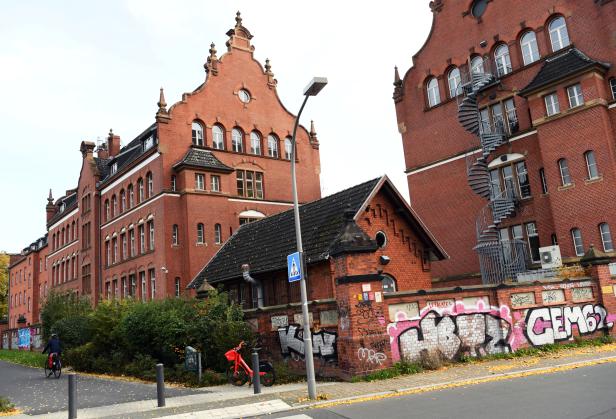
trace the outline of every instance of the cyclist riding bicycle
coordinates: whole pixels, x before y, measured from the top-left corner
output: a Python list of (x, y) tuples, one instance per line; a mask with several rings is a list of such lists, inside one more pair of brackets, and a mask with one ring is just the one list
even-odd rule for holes
[(44, 355), (47, 351), (49, 353), (48, 362), (51, 369), (53, 361), (54, 354), (58, 358), (60, 358), (61, 352), (61, 343), (59, 338), (57, 334), (53, 333), (50, 339), (45, 347), (42, 352)]

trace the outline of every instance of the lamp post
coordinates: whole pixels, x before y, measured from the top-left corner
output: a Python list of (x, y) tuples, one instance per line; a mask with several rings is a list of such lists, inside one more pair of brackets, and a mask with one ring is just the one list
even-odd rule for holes
[(295, 226), (297, 247), (297, 251), (300, 257), (301, 271), (300, 287), (303, 319), (303, 334), (307, 381), (308, 385), (308, 394), (310, 399), (316, 399), (316, 385), (312, 345), (307, 297), (306, 278), (307, 273), (306, 271), (303, 250), (300, 221), (298, 198), (296, 180), (296, 134), (301, 114), (309, 97), (317, 95), (327, 83), (327, 78), (323, 77), (314, 77), (304, 90), (304, 99), (295, 121), (291, 143), (291, 171)]

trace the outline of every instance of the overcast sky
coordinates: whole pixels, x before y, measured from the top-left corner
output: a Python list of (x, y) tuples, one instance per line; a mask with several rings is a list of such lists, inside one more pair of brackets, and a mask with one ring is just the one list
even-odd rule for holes
[(215, 42), (220, 56), (225, 51), (226, 31), (234, 26), (236, 10), (242, 11), (243, 23), (254, 35), (255, 57), (262, 63), (269, 57), (278, 83), (278, 93), (287, 108), (296, 113), (301, 103), (303, 88), (313, 76), (326, 76), (330, 83), (319, 95), (308, 102), (301, 121), (305, 126), (314, 118), (321, 147), (321, 183), (323, 196), (386, 173), (408, 199), (401, 140), (397, 130), (394, 104), (392, 100), (394, 65), (398, 65), (402, 74), (410, 67), (412, 54), (421, 47), (429, 32), (432, 17), (427, 0), (347, 1), (254, 1), (155, 0), (55, 1), (3, 1), (0, 23), (0, 173), (3, 202), (0, 208), (0, 250), (18, 251), (45, 233), (45, 206), (49, 187), (56, 198), (76, 185), (81, 165), (80, 141), (104, 139), (111, 127), (127, 143), (154, 121), (159, 87), (164, 86), (167, 103), (171, 105), (204, 81), (203, 65), (211, 42)]

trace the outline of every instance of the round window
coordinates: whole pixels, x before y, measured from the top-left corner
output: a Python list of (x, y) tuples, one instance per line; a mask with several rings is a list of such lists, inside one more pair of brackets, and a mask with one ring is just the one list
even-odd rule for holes
[(474, 17), (478, 18), (482, 16), (487, 8), (488, 0), (475, 0), (471, 8), (471, 13)]
[(248, 91), (244, 89), (242, 89), (238, 91), (238, 96), (241, 102), (246, 103), (247, 103), (250, 101), (251, 97)]
[(387, 237), (385, 233), (381, 231), (379, 231), (378, 233), (377, 231), (375, 238), (376, 242), (379, 247), (379, 248), (383, 248), (386, 246), (387, 242)]

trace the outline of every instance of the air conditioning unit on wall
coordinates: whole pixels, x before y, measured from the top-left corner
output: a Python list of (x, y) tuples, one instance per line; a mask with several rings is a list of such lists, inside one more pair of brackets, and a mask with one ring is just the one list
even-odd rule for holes
[(562, 259), (560, 249), (558, 245), (553, 246), (549, 246), (539, 248), (542, 269), (550, 269), (557, 268), (562, 266)]

